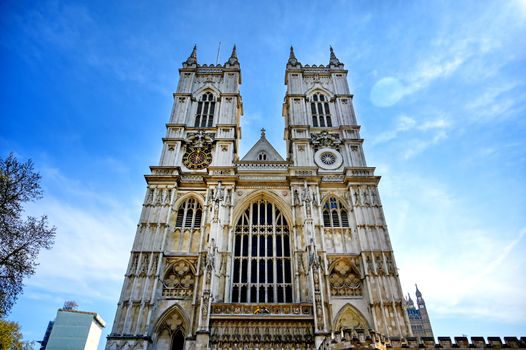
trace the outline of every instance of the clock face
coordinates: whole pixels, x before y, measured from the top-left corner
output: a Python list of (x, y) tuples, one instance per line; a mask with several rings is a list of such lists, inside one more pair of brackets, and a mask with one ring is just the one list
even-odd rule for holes
[(187, 151), (183, 157), (183, 163), (188, 169), (197, 170), (206, 168), (212, 161), (212, 157), (209, 150), (197, 149), (198, 150), (193, 150), (189, 152)]

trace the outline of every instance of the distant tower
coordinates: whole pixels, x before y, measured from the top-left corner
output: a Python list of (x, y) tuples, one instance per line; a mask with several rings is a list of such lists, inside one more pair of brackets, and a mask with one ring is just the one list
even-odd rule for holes
[(424, 300), (421, 293), (416, 285), (417, 308), (416, 307), (409, 293), (406, 299), (406, 308), (407, 312), (411, 325), (412, 330), (414, 336), (423, 337), (433, 337), (433, 333), (432, 329), (431, 324)]

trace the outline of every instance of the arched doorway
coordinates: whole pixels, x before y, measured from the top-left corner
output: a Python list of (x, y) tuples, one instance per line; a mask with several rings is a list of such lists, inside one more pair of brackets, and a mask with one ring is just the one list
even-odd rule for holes
[(172, 335), (172, 339), (171, 350), (183, 350), (184, 348), (184, 336), (181, 330), (179, 329)]

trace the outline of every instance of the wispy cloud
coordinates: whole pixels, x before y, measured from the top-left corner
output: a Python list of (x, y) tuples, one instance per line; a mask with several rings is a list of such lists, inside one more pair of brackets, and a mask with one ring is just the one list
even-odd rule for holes
[(28, 206), (27, 213), (33, 215), (47, 214), (50, 222), (58, 228), (55, 244), (51, 250), (42, 252), (39, 259), (39, 265), (36, 275), (25, 282), (31, 289), (31, 298), (56, 298), (57, 295), (70, 296), (79, 300), (107, 299), (114, 300), (118, 294), (129, 253), (124, 247), (130, 247), (135, 233), (138, 211), (129, 203), (124, 204), (114, 200), (111, 194), (91, 192), (55, 171), (54, 180), (49, 178), (50, 171), (46, 171), (47, 181), (60, 180), (67, 194), (67, 200), (47, 194), (42, 200)]
[(472, 121), (476, 122), (487, 121), (495, 121), (505, 119), (512, 113), (509, 112), (517, 112), (524, 109), (524, 103), (526, 100), (526, 95), (513, 93), (516, 90), (523, 84), (515, 81), (507, 81), (502, 83), (492, 85), (486, 88), (484, 92), (470, 101), (468, 101), (465, 107), (473, 116)]
[(408, 159), (416, 155), (421, 153), (431, 146), (436, 144), (448, 137), (447, 131), (451, 126), (451, 122), (445, 116), (441, 116), (421, 121), (418, 121), (414, 118), (407, 115), (400, 115), (397, 119), (392, 127), (387, 129), (389, 130), (372, 137), (372, 144), (375, 145), (391, 142), (395, 142), (396, 139), (401, 138), (400, 143), (403, 144), (402, 159)]
[(458, 315), (474, 317), (491, 317), (500, 321), (511, 322), (526, 322), (526, 299), (522, 295), (526, 282), (522, 279), (517, 279), (526, 263), (526, 257), (520, 253), (525, 247), (526, 227), (516, 232), (504, 232), (494, 233), (500, 228), (487, 221), (481, 222), (479, 218), (473, 216), (462, 194), (453, 197), (448, 187), (434, 179), (406, 173), (400, 174), (392, 174), (387, 167), (382, 167), (383, 179), (382, 187), (383, 201), (398, 262), (402, 284), (407, 291), (413, 291), (413, 286), (416, 282), (425, 295), (428, 306), (432, 311), (432, 315)]

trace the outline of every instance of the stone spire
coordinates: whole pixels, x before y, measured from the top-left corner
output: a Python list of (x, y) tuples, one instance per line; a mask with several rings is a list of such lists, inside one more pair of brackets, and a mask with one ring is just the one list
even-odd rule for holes
[(192, 52), (185, 62), (183, 62), (183, 64), (186, 68), (186, 66), (196, 65), (197, 63), (197, 56), (196, 51), (197, 49), (195, 44), (192, 51)]
[(409, 307), (413, 307), (414, 309), (414, 303), (409, 293), (407, 295), (406, 302), (406, 306)]
[(338, 66), (343, 66), (343, 65), (336, 56), (332, 47), (331, 45), (330, 47), (330, 58), (329, 65), (331, 66), (335, 66), (340, 67)]
[(288, 63), (286, 64), (292, 66), (301, 65), (301, 64), (296, 58), (293, 47), (291, 45), (290, 49), (290, 53)]
[(416, 293), (415, 293), (417, 297), (417, 298), (421, 298), (422, 296), (422, 294), (419, 290), (417, 284), (415, 284), (416, 289)]
[(226, 64), (231, 66), (238, 65), (239, 65), (239, 60), (238, 62), (237, 54), (236, 45), (234, 45), (232, 51), (231, 55)]

